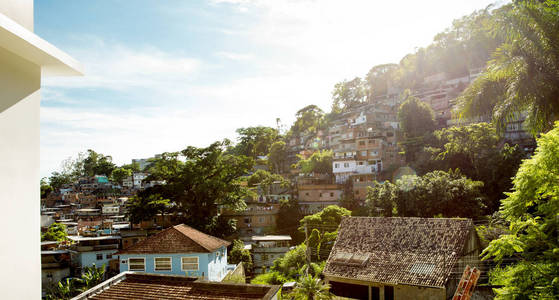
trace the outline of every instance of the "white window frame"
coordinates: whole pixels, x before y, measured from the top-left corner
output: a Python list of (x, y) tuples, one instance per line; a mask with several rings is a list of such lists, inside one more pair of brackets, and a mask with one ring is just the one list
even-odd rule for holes
[[(145, 257), (131, 257), (129, 258), (128, 259), (128, 270), (131, 271), (146, 271), (146, 266)], [(131, 264), (130, 260), (133, 259), (141, 259), (143, 262), (143, 268), (142, 270), (136, 269), (131, 269)]]
[[(172, 257), (154, 257), (154, 271), (172, 271)], [(169, 259), (169, 268), (167, 269), (158, 269), (157, 259)]]
[[(199, 257), (197, 256), (187, 256), (185, 257), (181, 257), (181, 270), (184, 271), (199, 271)], [(196, 260), (196, 269), (185, 269), (184, 266), (184, 258), (191, 259), (195, 258)], [(195, 264), (193, 263), (185, 263), (188, 264)]]

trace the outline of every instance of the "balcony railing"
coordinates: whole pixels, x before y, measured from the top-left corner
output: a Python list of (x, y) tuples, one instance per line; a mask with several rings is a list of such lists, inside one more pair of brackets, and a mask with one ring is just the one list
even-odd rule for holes
[(96, 251), (103, 250), (107, 250), (118, 249), (119, 244), (110, 244), (106, 245), (102, 245), (86, 246), (78, 246), (76, 247), (76, 251), (81, 252)]

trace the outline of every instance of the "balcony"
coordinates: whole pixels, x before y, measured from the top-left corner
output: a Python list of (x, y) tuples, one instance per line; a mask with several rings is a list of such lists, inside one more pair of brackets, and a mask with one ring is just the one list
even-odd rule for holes
[(376, 165), (358, 165), (357, 167), (356, 165), (354, 172), (358, 173), (359, 174), (373, 174), (377, 172), (376, 167)]
[(86, 246), (78, 246), (76, 247), (76, 251), (81, 252), (98, 251), (103, 250), (107, 250), (118, 249), (119, 244), (110, 244), (106, 245), (102, 245)]
[(253, 246), (252, 250), (254, 254), (255, 253), (285, 253), (289, 251), (289, 247), (261, 247)]

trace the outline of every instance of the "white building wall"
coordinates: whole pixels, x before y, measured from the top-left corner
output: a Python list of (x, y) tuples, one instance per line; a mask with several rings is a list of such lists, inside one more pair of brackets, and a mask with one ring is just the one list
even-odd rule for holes
[[(6, 270), (16, 270), (21, 276), (6, 276), (0, 282), (0, 287), (3, 299), (37, 299), (41, 297), (40, 228), (40, 190), (39, 186), (40, 176), (39, 170), (40, 160), (39, 146), (40, 136), (39, 110), (40, 106), (40, 79), (41, 71), (39, 67), (24, 60), (0, 47), (0, 158), (0, 197), (3, 207), (3, 213), (0, 219), (0, 228), (13, 228), (14, 224), (18, 224), (17, 230), (3, 230), (3, 244), (11, 247), (3, 247), (0, 251), (0, 264)], [(18, 253), (18, 259), (14, 259), (14, 253)], [(25, 280), (21, 279), (24, 273)]]
[(345, 161), (334, 161), (333, 164), (333, 172), (334, 174), (339, 173), (353, 172), (356, 168), (356, 161), (354, 160), (349, 160)]
[(40, 151), (40, 94), (41, 74), (76, 75), (81, 74), (81, 65), (69, 56), (52, 45), (33, 34), (33, 0), (1, 0), (0, 5), (0, 156), (0, 197), (3, 207), (0, 225), (4, 228), (13, 228), (14, 224), (18, 224), (17, 230), (4, 230), (2, 244), (11, 246), (0, 249), (0, 263), (5, 270), (9, 270), (0, 282), (0, 289), (2, 293), (2, 299), (39, 299), (41, 294), (40, 217)]

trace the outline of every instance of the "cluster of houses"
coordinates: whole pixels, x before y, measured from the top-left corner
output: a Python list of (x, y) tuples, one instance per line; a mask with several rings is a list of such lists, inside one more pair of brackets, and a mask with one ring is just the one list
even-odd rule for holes
[[(453, 298), (465, 266), (480, 267), (480, 242), (471, 219), (420, 218), (344, 217), (338, 229), (338, 236), (328, 257), (322, 277), (330, 286), (330, 292), (334, 295), (351, 299), (434, 299), (440, 300)], [(51, 249), (42, 251), (43, 284), (71, 275), (63, 270), (75, 263), (83, 265), (105, 265), (115, 269), (116, 273), (108, 273), (106, 281), (80, 295), (75, 299), (134, 299), (138, 298), (177, 299), (277, 299), (280, 286), (233, 283), (229, 280), (235, 275), (244, 276), (242, 264), (229, 264), (227, 259), (230, 242), (206, 234), (188, 226), (181, 224), (166, 228), (123, 248), (122, 237), (114, 236), (88, 237), (72, 236), (69, 244), (43, 243), (42, 247)], [(271, 267), (272, 257), (279, 257), (289, 249), (291, 239), (287, 236), (254, 236), (252, 247), (255, 260), (264, 260)], [(479, 293), (474, 299), (483, 299)]]

